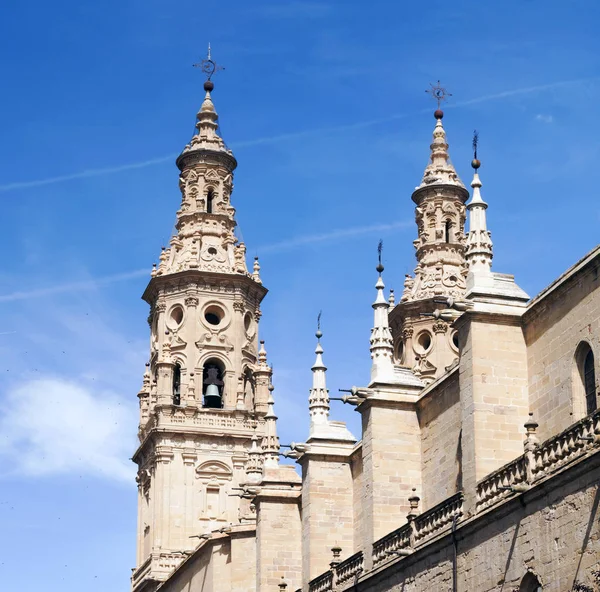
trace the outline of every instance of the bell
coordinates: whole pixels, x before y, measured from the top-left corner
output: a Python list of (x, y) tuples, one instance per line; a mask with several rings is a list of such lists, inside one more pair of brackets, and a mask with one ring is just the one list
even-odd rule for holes
[(204, 397), (204, 408), (216, 408), (220, 409), (222, 406), (221, 401), (221, 397), (219, 393), (219, 387), (215, 384), (208, 384)]

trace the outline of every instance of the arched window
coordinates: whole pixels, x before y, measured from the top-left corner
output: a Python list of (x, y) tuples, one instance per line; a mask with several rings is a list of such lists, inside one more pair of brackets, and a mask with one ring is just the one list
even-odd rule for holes
[(529, 572), (523, 577), (519, 588), (519, 592), (542, 592), (542, 587), (537, 577), (533, 573)]
[(207, 193), (206, 204), (206, 212), (210, 214), (213, 212), (213, 207), (214, 193), (212, 189), (209, 189)]
[(598, 408), (596, 391), (595, 362), (593, 351), (587, 342), (581, 342), (577, 348), (575, 356), (575, 368), (573, 374), (573, 396), (574, 412), (577, 418), (593, 413)]
[(179, 364), (176, 364), (173, 369), (172, 391), (173, 397), (173, 405), (181, 405), (181, 395), (180, 397), (181, 389), (181, 368)]
[(209, 360), (204, 364), (203, 375), (203, 407), (208, 408), (222, 408), (223, 406), (224, 369), (221, 363), (217, 360)]
[(590, 348), (585, 357), (583, 367), (583, 374), (587, 414), (591, 414), (597, 409), (595, 376), (594, 357), (592, 350)]
[(448, 219), (445, 223), (445, 242), (450, 244), (451, 240), (452, 222)]

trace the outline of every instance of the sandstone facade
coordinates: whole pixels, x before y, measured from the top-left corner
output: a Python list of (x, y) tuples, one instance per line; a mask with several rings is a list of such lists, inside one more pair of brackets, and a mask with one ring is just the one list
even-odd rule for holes
[[(362, 415), (361, 437), (357, 440), (342, 423), (331, 419), (320, 327), (307, 410), (311, 425), (306, 440), (282, 454), (277, 433), (276, 400), (264, 343), (259, 340), (260, 303), (266, 294), (257, 259), (250, 271), (245, 264), (245, 246), (235, 238), (235, 211), (231, 201), (236, 160), (219, 135), (210, 79), (193, 138), (177, 160), (182, 201), (176, 217), (176, 232), (153, 271), (143, 298), (150, 304), (150, 356), (140, 392), (139, 447), (132, 458), (138, 465), (137, 563), (132, 576), (133, 592), (403, 591), (563, 592), (600, 590), (600, 414), (597, 397), (600, 348), (600, 247), (596, 248), (531, 301), (510, 275), (491, 272), (493, 252), (476, 157), (471, 198), (450, 161), (441, 110), (437, 111), (429, 164), (413, 196), (417, 221), (416, 268), (397, 304), (386, 296), (380, 257), (370, 347), (372, 370), (363, 387), (355, 387), (342, 399)], [(298, 466), (280, 463), (281, 455), (297, 461)]]

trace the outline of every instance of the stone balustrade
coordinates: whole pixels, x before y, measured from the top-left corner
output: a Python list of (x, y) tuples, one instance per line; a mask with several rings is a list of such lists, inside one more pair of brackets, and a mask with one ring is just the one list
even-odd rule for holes
[(377, 541), (373, 545), (373, 566), (377, 567), (391, 558), (396, 557), (403, 551), (410, 552), (411, 546), (411, 540), (412, 528), (411, 524), (406, 524), (390, 533)]
[(460, 492), (443, 501), (425, 512), (417, 516), (414, 520), (414, 541), (415, 545), (421, 541), (442, 531), (448, 527), (463, 514), (463, 494)]
[(477, 484), (476, 500), (476, 507), (477, 511), (482, 510), (496, 503), (511, 493), (513, 487), (526, 483), (526, 474), (525, 457), (524, 455), (503, 466), (486, 477)]
[(364, 570), (364, 558), (362, 552), (358, 552), (337, 565), (335, 568), (335, 579), (336, 589), (338, 586), (342, 586), (347, 582), (352, 581), (353, 584), (355, 580)]
[(534, 481), (539, 479), (548, 474), (556, 471), (566, 464), (587, 453), (590, 448), (600, 442), (600, 410), (574, 424), (559, 434), (543, 442), (533, 453), (532, 473)]
[(309, 582), (309, 592), (329, 592), (333, 590), (333, 571), (328, 571)]

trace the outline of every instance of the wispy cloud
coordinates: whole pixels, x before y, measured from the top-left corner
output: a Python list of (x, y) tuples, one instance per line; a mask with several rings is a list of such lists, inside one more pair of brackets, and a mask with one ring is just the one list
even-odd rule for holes
[[(366, 128), (417, 115), (431, 112), (429, 108), (410, 113), (394, 114), (380, 118), (367, 120), (336, 126), (316, 128), (236, 142), (229, 142), (230, 146), (237, 149), (266, 144), (275, 144), (286, 141), (330, 133), (342, 132)], [(138, 162), (111, 167), (92, 169), (65, 175), (29, 181), (16, 182), (0, 185), (0, 193), (60, 183), (78, 179), (114, 174), (131, 170), (149, 167), (176, 159), (175, 153)], [(598, 77), (587, 78), (564, 81), (559, 81), (552, 83), (509, 90), (456, 102), (445, 107), (447, 109), (460, 108), (485, 102), (538, 93), (544, 91), (577, 85), (598, 80)]]
[(332, 10), (332, 6), (321, 2), (294, 0), (287, 2), (283, 2), (279, 0), (279, 2), (263, 6), (253, 7), (253, 13), (268, 18), (280, 19), (317, 18), (322, 18), (328, 16)]
[(554, 122), (554, 118), (552, 115), (546, 114), (537, 114), (535, 117), (536, 121), (539, 121), (543, 123), (550, 124)]
[(133, 464), (127, 461), (134, 446), (131, 428), (135, 423), (135, 409), (111, 393), (96, 392), (79, 384), (60, 378), (46, 378), (27, 382), (8, 392), (3, 403), (3, 410), (0, 419), (0, 433), (4, 434), (0, 442), (0, 455), (3, 467), (2, 473), (14, 473), (32, 476), (70, 473), (91, 475), (121, 481), (131, 481), (134, 474)]
[(47, 296), (65, 292), (72, 292), (90, 290), (94, 290), (99, 287), (105, 285), (149, 275), (150, 271), (147, 269), (142, 270), (138, 270), (75, 282), (64, 283), (32, 290), (15, 292), (3, 295), (0, 295), (0, 302), (7, 302)]
[[(323, 233), (298, 236), (282, 241), (257, 247), (256, 251), (260, 253), (287, 250), (311, 244), (329, 241), (339, 241), (358, 236), (377, 232), (381, 233), (396, 229), (410, 226), (413, 221), (400, 221), (384, 224), (376, 224), (358, 227), (338, 229)], [(94, 290), (102, 286), (150, 275), (150, 269), (141, 269), (132, 271), (75, 282), (67, 282), (41, 288), (10, 293), (11, 294), (0, 295), (0, 302), (8, 302), (25, 300), (57, 294)]]
[(31, 188), (55, 184), (73, 180), (108, 175), (136, 169), (145, 168), (166, 162), (175, 159), (176, 155), (172, 155), (154, 158), (143, 161), (116, 166), (85, 170), (79, 172), (36, 180), (10, 183), (0, 186), (0, 193), (21, 189)]
[(330, 232), (295, 237), (279, 242), (267, 245), (257, 247), (257, 252), (261, 253), (291, 249), (310, 244), (331, 241), (341, 240), (375, 232), (385, 232), (396, 229), (410, 226), (414, 222), (410, 221), (400, 221), (387, 224), (377, 224), (366, 226), (334, 230)]

